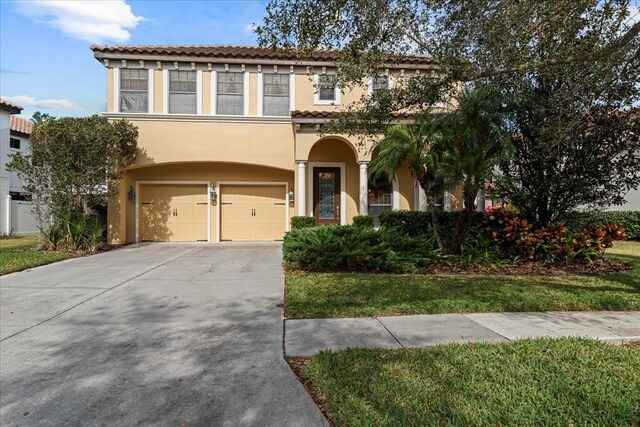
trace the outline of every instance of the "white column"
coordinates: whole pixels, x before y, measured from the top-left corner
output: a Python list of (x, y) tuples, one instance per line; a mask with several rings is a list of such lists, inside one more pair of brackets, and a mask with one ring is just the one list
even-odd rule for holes
[(297, 207), (296, 212), (298, 216), (306, 216), (306, 161), (297, 161), (297, 193), (295, 202)]
[(4, 234), (9, 235), (11, 232), (11, 196), (7, 194), (6, 199), (6, 211), (5, 213), (6, 217)]
[(417, 186), (418, 196), (418, 210), (421, 211), (427, 211), (428, 209), (427, 199), (426, 194), (423, 188), (419, 185)]
[(367, 170), (369, 162), (360, 162), (359, 189), (359, 215), (368, 215), (368, 174)]
[(478, 191), (476, 202), (477, 211), (480, 212), (484, 212), (486, 204), (485, 200), (485, 196), (484, 189), (483, 191), (482, 189)]
[(452, 196), (450, 192), (445, 192), (444, 195), (444, 205), (443, 207), (445, 212), (450, 212), (452, 207)]

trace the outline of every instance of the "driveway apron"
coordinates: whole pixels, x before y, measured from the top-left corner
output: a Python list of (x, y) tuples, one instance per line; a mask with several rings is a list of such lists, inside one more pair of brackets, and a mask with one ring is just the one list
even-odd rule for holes
[(327, 425), (325, 419), (283, 359), (283, 324), (282, 317), (283, 279), (280, 244), (237, 244), (219, 245), (151, 244), (125, 248), (90, 257), (72, 260), (2, 277), (0, 285), (0, 425), (95, 425), (252, 426), (256, 425), (299, 426)]

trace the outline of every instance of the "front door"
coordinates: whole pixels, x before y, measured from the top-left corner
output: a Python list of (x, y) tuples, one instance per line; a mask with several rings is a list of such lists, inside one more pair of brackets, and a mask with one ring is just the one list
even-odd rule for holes
[(340, 174), (340, 168), (326, 167), (313, 167), (313, 210), (315, 219), (317, 224), (340, 224), (340, 183), (341, 179)]

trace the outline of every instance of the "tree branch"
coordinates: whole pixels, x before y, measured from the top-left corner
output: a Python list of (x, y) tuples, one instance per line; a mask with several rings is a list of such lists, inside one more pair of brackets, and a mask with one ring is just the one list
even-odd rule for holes
[(549, 60), (525, 63), (503, 68), (498, 68), (471, 75), (463, 81), (473, 81), (489, 77), (493, 77), (512, 73), (523, 72), (532, 69), (550, 67), (582, 62), (594, 62), (607, 57), (629, 44), (640, 32), (640, 21), (632, 26), (626, 33), (614, 42), (607, 46), (595, 52), (578, 55), (571, 55), (566, 57), (550, 59)]

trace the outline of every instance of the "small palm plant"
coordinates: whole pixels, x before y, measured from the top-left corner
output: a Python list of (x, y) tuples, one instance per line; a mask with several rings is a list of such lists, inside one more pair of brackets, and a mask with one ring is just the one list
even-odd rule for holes
[[(457, 100), (458, 108), (454, 110), (427, 116), (418, 120), (415, 125), (395, 125), (388, 128), (385, 137), (377, 143), (378, 153), (371, 163), (370, 171), (373, 176), (383, 174), (392, 178), (400, 168), (407, 167), (426, 194), (435, 236), (439, 247), (453, 253), (460, 253), (476, 209), (475, 200), (478, 194), (492, 174), (497, 165), (509, 158), (513, 150), (505, 128), (505, 118), (498, 98), (484, 86), (478, 85), (463, 91)], [(455, 228), (453, 238), (445, 244), (435, 204), (435, 197), (446, 191), (453, 191), (458, 185), (462, 187), (464, 206)]]
[(407, 167), (426, 195), (429, 209), (431, 214), (434, 233), (439, 249), (445, 249), (442, 237), (442, 229), (437, 214), (435, 196), (445, 190), (445, 182), (438, 166), (440, 157), (438, 142), (432, 138), (431, 128), (432, 124), (430, 117), (425, 117), (412, 126), (406, 125), (394, 125), (389, 127), (384, 138), (377, 143), (378, 153), (371, 163), (370, 168), (370, 175), (376, 179), (395, 176), (396, 172), (402, 168)]
[(496, 166), (505, 161), (513, 154), (513, 146), (506, 131), (505, 116), (498, 97), (487, 88), (481, 85), (464, 90), (458, 98), (458, 108), (453, 111), (440, 114), (433, 118), (431, 137), (438, 141), (441, 148), (440, 170), (449, 186), (454, 185), (461, 185), (463, 196), (463, 211), (457, 221), (452, 242), (449, 249), (454, 253), (459, 253), (476, 210), (476, 199), (488, 180), (493, 176)]

